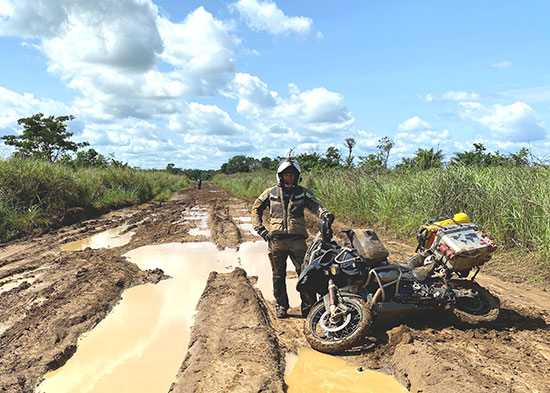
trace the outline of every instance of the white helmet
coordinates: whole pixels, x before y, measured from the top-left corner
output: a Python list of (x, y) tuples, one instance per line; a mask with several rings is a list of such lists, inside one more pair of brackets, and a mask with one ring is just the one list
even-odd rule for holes
[(294, 188), (301, 180), (301, 168), (299, 163), (296, 159), (292, 158), (284, 158), (279, 164), (277, 168), (276, 176), (277, 184), (281, 187), (283, 183), (282, 174), (285, 172), (294, 172), (297, 174), (295, 182), (293, 186)]

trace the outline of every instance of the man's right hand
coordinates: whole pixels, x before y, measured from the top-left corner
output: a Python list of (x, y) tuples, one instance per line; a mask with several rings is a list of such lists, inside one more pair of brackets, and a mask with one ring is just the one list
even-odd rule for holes
[(258, 234), (267, 242), (270, 240), (272, 240), (272, 237), (268, 230), (266, 228), (262, 228), (258, 230)]

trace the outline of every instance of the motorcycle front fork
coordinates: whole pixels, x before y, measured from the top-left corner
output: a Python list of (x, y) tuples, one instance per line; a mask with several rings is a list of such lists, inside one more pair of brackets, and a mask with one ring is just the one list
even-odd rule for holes
[(334, 283), (332, 279), (329, 279), (328, 286), (328, 293), (325, 299), (325, 307), (329, 312), (331, 321), (335, 322), (346, 312), (345, 305), (339, 291), (337, 286)]

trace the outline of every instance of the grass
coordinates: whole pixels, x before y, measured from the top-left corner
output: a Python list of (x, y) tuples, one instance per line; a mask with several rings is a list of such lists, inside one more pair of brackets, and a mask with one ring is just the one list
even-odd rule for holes
[[(530, 273), (525, 279), (531, 282), (550, 281), (550, 242), (550, 168), (466, 167), (457, 166), (444, 169), (397, 171), (371, 171), (359, 169), (342, 169), (304, 174), (303, 185), (312, 190), (323, 204), (342, 220), (376, 228), (382, 228), (412, 242), (420, 225), (432, 219), (449, 216), (461, 211), (466, 212), (477, 225), (500, 245), (505, 252), (498, 255), (507, 265), (525, 268), (527, 259)], [(246, 198), (255, 198), (267, 187), (274, 186), (274, 172), (256, 173), (232, 175), (218, 175), (213, 179), (213, 183)], [(519, 252), (530, 256), (517, 263), (514, 256)]]
[(67, 209), (79, 207), (85, 209), (106, 210), (111, 206), (116, 206), (140, 203), (154, 199), (167, 199), (175, 189), (186, 187), (190, 182), (187, 177), (170, 174), (164, 171), (142, 170), (131, 168), (89, 168), (75, 169), (62, 165), (34, 159), (21, 159), (13, 158), (8, 160), (0, 160), (0, 241), (6, 241), (24, 235), (32, 234), (58, 222)]

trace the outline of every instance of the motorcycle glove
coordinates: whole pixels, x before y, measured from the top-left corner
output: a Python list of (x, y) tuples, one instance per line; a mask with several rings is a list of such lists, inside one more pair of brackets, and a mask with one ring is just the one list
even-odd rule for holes
[(334, 220), (334, 214), (331, 213), (327, 211), (322, 215), (322, 219), (326, 221), (327, 223), (332, 224)]
[(262, 227), (257, 231), (260, 236), (267, 242), (270, 240), (272, 240), (272, 237), (268, 230), (264, 227)]

